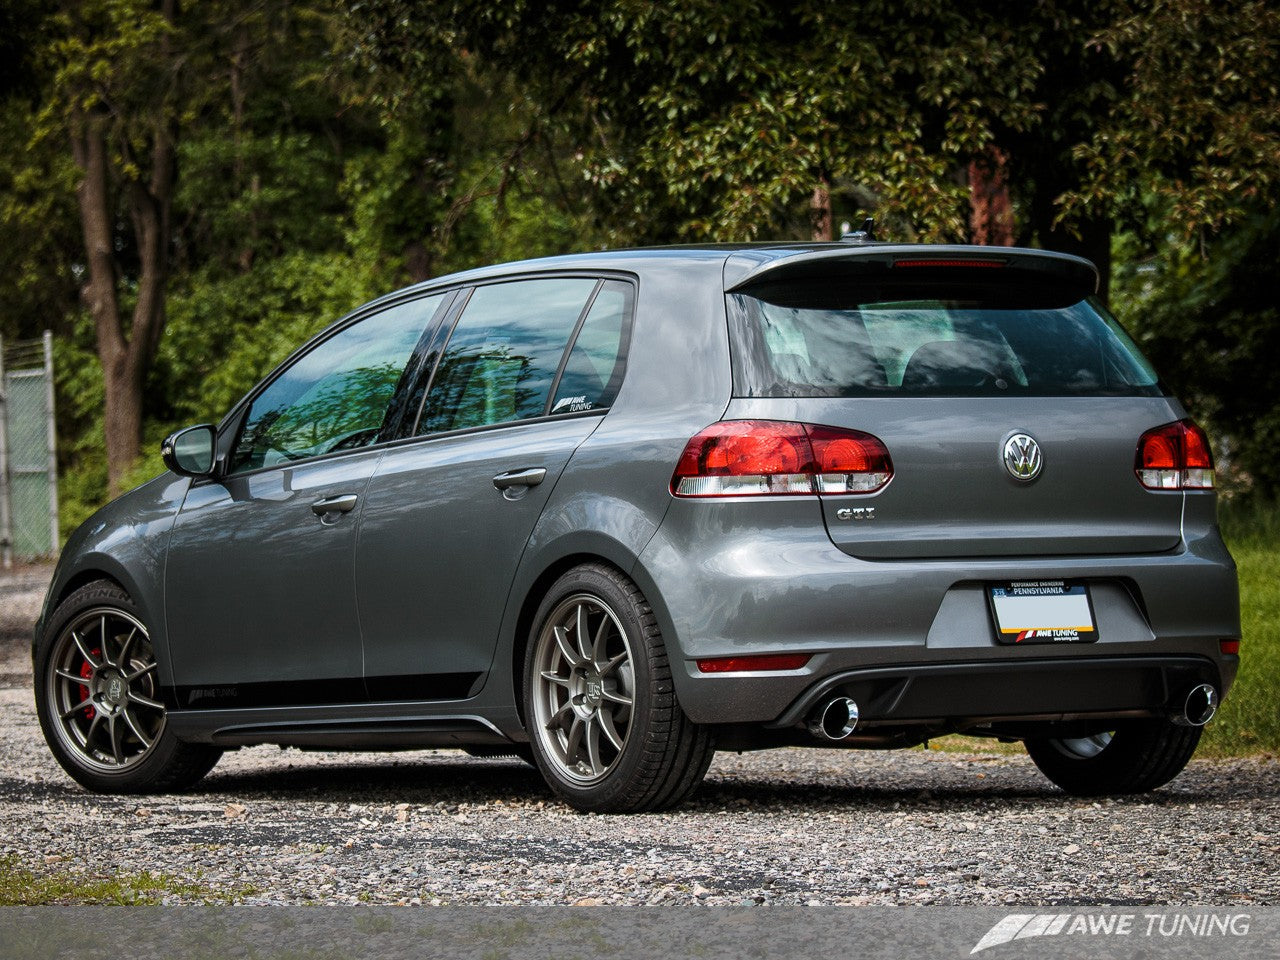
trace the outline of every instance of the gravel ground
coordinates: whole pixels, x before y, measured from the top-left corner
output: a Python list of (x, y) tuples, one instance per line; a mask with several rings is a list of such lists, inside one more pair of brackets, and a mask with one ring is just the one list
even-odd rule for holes
[(0, 718), (0, 856), (38, 873), (104, 878), (147, 871), (165, 876), (164, 903), (224, 898), (244, 903), (705, 904), (1280, 904), (1280, 763), (1274, 758), (1195, 761), (1172, 785), (1142, 798), (1093, 802), (1069, 799), (1049, 786), (1024, 756), (916, 750), (879, 753), (796, 749), (717, 757), (695, 800), (674, 813), (621, 817), (576, 814), (553, 800), (534, 771), (515, 760), (476, 760), (454, 751), (372, 754), (305, 753), (262, 746), (229, 753), (194, 793), (151, 797), (106, 797), (86, 793), (64, 775), (43, 744), (34, 714), (27, 639), (48, 571), (36, 570), (0, 583)]

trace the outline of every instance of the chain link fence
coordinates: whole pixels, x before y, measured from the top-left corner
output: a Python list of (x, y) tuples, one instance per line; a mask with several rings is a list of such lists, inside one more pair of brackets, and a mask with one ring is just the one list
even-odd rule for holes
[(52, 347), (51, 335), (46, 332), (41, 340), (0, 343), (0, 544), (5, 568), (17, 560), (32, 560), (55, 555), (59, 545)]

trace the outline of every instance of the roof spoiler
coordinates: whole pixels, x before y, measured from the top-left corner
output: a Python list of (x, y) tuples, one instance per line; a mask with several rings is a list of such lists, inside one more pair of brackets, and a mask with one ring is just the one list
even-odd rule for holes
[(760, 256), (776, 251), (763, 251), (731, 256), (725, 266), (726, 292), (739, 292), (751, 287), (783, 281), (796, 281), (863, 276), (870, 280), (904, 279), (908, 276), (937, 279), (977, 270), (1001, 271), (1010, 281), (1053, 281), (1092, 293), (1098, 292), (1099, 274), (1093, 263), (1081, 257), (1048, 251), (1020, 248), (962, 245), (845, 244), (838, 247), (826, 247), (789, 253), (782, 249), (777, 250), (775, 256)]

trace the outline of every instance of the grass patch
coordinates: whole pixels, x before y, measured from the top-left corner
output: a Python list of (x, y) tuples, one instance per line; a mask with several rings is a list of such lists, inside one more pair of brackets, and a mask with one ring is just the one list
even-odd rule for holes
[(204, 903), (222, 903), (234, 901), (235, 897), (197, 884), (181, 881), (168, 875), (145, 871), (134, 874), (120, 874), (107, 877), (71, 872), (36, 873), (26, 867), (17, 856), (0, 857), (0, 906), (85, 905), (157, 905), (166, 897), (174, 895)]
[(1221, 512), (1221, 528), (1238, 566), (1242, 621), (1241, 667), (1236, 681), (1220, 713), (1206, 729), (1202, 750), (1213, 755), (1238, 755), (1263, 752), (1280, 754), (1280, 505), (1255, 503), (1225, 505)]

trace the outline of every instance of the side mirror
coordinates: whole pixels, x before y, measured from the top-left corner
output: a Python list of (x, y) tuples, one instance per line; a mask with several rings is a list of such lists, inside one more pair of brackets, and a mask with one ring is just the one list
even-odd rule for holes
[(164, 440), (161, 450), (164, 463), (167, 468), (177, 474), (192, 477), (204, 477), (212, 474), (214, 467), (216, 429), (213, 425), (205, 424), (187, 428), (174, 433)]

